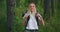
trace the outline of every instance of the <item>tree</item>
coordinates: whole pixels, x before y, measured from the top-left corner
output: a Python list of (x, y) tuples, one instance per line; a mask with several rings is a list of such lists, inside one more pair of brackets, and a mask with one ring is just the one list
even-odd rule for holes
[(52, 12), (52, 17), (54, 13), (54, 0), (51, 0), (51, 4)]
[(15, 7), (16, 0), (7, 0), (7, 32), (10, 32), (11, 30), (11, 23), (13, 19), (13, 10)]
[(46, 16), (46, 19), (49, 19), (50, 17), (50, 0), (44, 0), (44, 19)]

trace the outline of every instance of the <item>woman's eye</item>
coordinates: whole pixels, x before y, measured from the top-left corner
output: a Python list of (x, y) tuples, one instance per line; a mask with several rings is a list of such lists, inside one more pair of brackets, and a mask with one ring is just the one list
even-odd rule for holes
[(29, 7), (33, 7), (35, 6), (31, 6)]

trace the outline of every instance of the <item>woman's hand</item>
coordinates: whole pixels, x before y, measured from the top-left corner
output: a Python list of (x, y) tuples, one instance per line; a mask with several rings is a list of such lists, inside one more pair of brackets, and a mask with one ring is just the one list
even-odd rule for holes
[(28, 14), (25, 14), (23, 18), (25, 21), (28, 17)]

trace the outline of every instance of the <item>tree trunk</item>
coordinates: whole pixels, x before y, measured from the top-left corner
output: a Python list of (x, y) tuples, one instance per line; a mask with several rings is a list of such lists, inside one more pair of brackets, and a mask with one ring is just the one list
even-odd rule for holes
[(44, 0), (44, 19), (46, 16), (46, 20), (50, 18), (50, 0)]
[(52, 12), (52, 17), (54, 13), (54, 0), (51, 0), (51, 4)]
[(13, 9), (15, 6), (15, 2), (16, 4), (15, 0), (7, 0), (7, 32), (10, 32), (11, 30), (11, 23), (13, 19)]

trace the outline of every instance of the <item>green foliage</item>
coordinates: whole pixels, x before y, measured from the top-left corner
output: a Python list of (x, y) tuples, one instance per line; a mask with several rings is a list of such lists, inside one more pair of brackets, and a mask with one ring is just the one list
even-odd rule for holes
[[(22, 12), (25, 12), (28, 9), (28, 0), (16, 0), (16, 8), (15, 11), (12, 12), (15, 12), (15, 16), (13, 17), (13, 21), (11, 25), (12, 25), (11, 28), (12, 28), (11, 32), (23, 32), (24, 31), (24, 27), (23, 28), (21, 24), (22, 23), (23, 19), (22, 19), (23, 17), (22, 17)], [(39, 32), (60, 32), (60, 16), (59, 13), (60, 13), (60, 6), (59, 6), (60, 4), (58, 3), (58, 5), (57, 4), (55, 4), (55, 6), (58, 6), (54, 8), (56, 10), (54, 11), (54, 16), (50, 16), (50, 19), (46, 21), (45, 18), (44, 19), (45, 20), (45, 26), (44, 27), (41, 25), (39, 26)], [(7, 21), (7, 14), (6, 13), (7, 11), (6, 11), (6, 0), (2, 0), (0, 1), (0, 32), (6, 32), (6, 21)], [(38, 11), (43, 14), (44, 14), (44, 0), (38, 0), (38, 3), (36, 4), (36, 7)], [(29, 0), (29, 1), (32, 1), (32, 0)], [(55, 3), (56, 3), (56, 0)], [(50, 14), (51, 14), (51, 11)], [(37, 1), (37, 0), (36, 0)], [(58, 1), (57, 1), (58, 2)]]
[(0, 0), (0, 32), (6, 32), (6, 0)]

